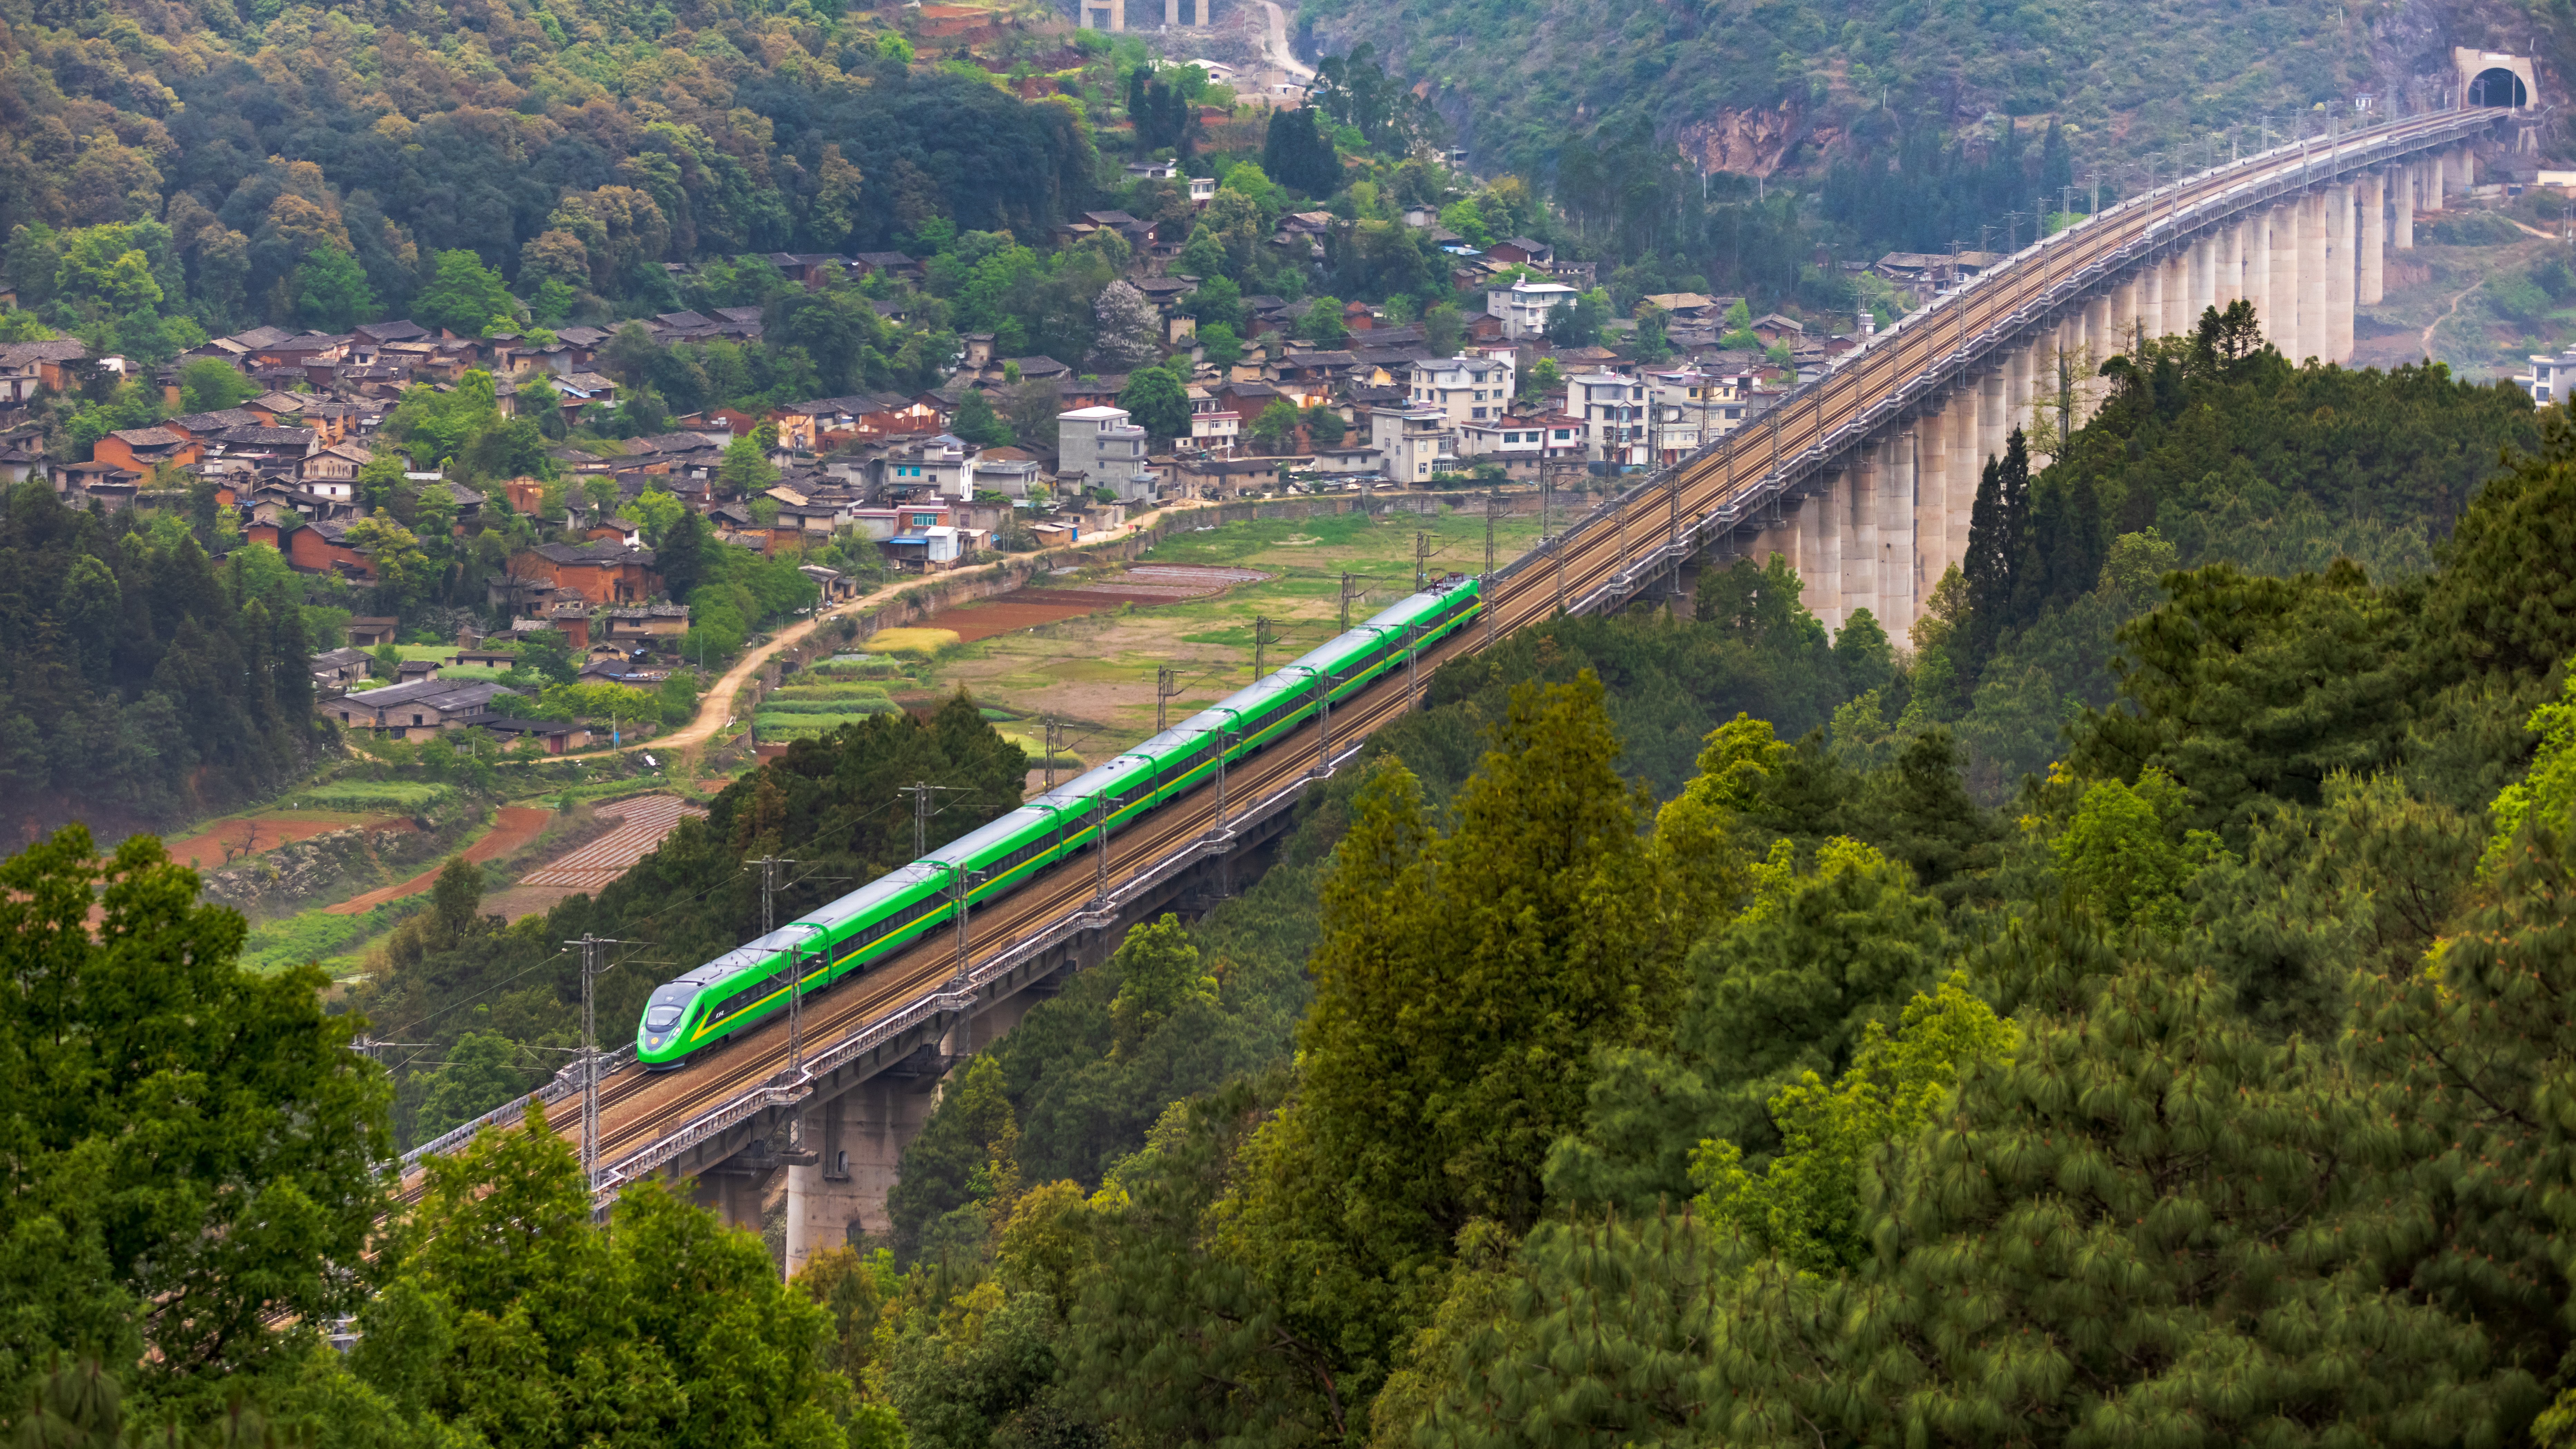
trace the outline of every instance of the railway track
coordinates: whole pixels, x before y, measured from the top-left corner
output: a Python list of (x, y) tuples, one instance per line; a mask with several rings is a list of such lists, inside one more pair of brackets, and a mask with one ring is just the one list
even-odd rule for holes
[[(1420, 674), (1560, 611), (1587, 612), (1616, 604), (1702, 546), (1711, 529), (1730, 529), (1794, 468), (1821, 458), (2030, 320), (2089, 288), (2140, 244), (2157, 245), (2351, 166), (2471, 133), (2494, 117), (2446, 112), (2394, 122), (2304, 149), (2286, 147), (2168, 185), (2031, 246), (1971, 285), (1875, 339), (1825, 377), (1792, 393), (1765, 416), (1606, 502), (1486, 583), (1486, 618), (1422, 652)], [(683, 1070), (649, 1074), (629, 1064), (601, 1082), (599, 1164), (611, 1183), (674, 1134), (745, 1098), (778, 1088), (789, 1061), (787, 1023), (777, 1019), (709, 1052)], [(848, 1039), (950, 985), (959, 973), (953, 941), (943, 932), (882, 968), (806, 998), (800, 1029), (808, 1044)], [(1058, 865), (1009, 896), (979, 907), (971, 929), (978, 959), (986, 961), (1081, 911), (1095, 899), (1095, 861), (1085, 855)], [(1132, 873), (1181, 852), (1217, 826), (1214, 792), (1202, 788), (1166, 805), (1111, 840), (1112, 870)], [(1325, 733), (1310, 719), (1298, 731), (1227, 772), (1233, 801), (1273, 797), (1319, 769)], [(1415, 678), (1395, 671), (1332, 712), (1328, 724), (1335, 755), (1414, 706)], [(553, 1131), (579, 1135), (581, 1094), (571, 1090), (547, 1102), (546, 1120)], [(405, 1170), (402, 1197), (417, 1197), (417, 1167)]]

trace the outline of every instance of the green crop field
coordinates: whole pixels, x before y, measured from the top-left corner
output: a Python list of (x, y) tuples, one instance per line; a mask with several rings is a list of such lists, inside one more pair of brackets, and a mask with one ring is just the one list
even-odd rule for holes
[[(1485, 567), (1485, 519), (1473, 500), (1456, 513), (1336, 516), (1238, 523), (1165, 539), (1139, 563), (1249, 568), (1274, 575), (1208, 599), (1111, 611), (958, 646), (923, 674), (923, 685), (942, 693), (963, 685), (984, 705), (1018, 715), (1034, 752), (1039, 716), (1052, 714), (1069, 722), (1068, 747), (1095, 760), (1143, 739), (1154, 730), (1157, 668), (1179, 669), (1181, 693), (1165, 705), (1169, 719), (1196, 710), (1251, 681), (1256, 623), (1268, 620), (1262, 665), (1273, 669), (1338, 632), (1344, 575), (1351, 575), (1353, 622), (1412, 592), (1417, 532), (1425, 536), (1430, 572), (1480, 573)], [(1535, 545), (1540, 529), (1536, 516), (1498, 518), (1494, 534), (1496, 563), (1509, 562)], [(1589, 504), (1569, 492), (1559, 494), (1560, 522)]]

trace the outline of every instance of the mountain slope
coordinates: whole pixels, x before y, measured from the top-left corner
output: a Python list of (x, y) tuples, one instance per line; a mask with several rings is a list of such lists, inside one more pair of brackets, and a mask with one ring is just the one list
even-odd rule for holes
[(2073, 129), (2081, 158), (2128, 161), (2184, 143), (2203, 156), (2210, 136), (2236, 127), (2250, 149), (2267, 112), (2276, 137), (2292, 112), (2348, 108), (2357, 94), (2418, 108), (2439, 101), (2454, 43), (2534, 54), (2542, 60), (2544, 100), (2569, 67), (2568, 21), (2563, 10), (2425, 0), (2373, 5), (2307, 0), (2239, 4), (2218, 0), (2083, 0), (2008, 5), (1952, 0), (1344, 0), (1304, 0), (1299, 25), (1310, 54), (1371, 42), (1406, 79), (1424, 84), (1484, 168), (1543, 172), (1568, 133), (1643, 128), (1675, 141), (1700, 169), (1756, 176), (1810, 169), (1858, 145), (1890, 149), (1898, 132), (1927, 124), (1947, 130), (1998, 116), (2053, 117)]

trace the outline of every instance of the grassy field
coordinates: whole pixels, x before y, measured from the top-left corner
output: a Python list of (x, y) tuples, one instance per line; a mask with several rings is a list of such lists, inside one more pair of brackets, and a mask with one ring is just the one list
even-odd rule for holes
[[(1125, 608), (958, 646), (927, 671), (925, 683), (942, 692), (963, 685), (980, 699), (1027, 717), (1012, 733), (1033, 748), (1044, 733), (1036, 716), (1052, 713), (1068, 721), (1070, 749), (1092, 762), (1143, 739), (1154, 730), (1156, 670), (1167, 665), (1180, 671), (1179, 692), (1165, 707), (1171, 719), (1205, 706), (1252, 681), (1256, 621), (1269, 620), (1263, 666), (1272, 670), (1337, 632), (1343, 573), (1354, 574), (1353, 623), (1411, 592), (1416, 531), (1429, 534), (1430, 571), (1476, 573), (1484, 568), (1485, 523), (1474, 506), (1454, 514), (1333, 517), (1239, 523), (1167, 540), (1139, 562), (1253, 568), (1275, 576), (1204, 601)], [(1495, 525), (1496, 560), (1505, 563), (1536, 545), (1538, 520), (1502, 518)]]
[(2523, 282), (2532, 267), (2553, 255), (2566, 256), (2566, 245), (2534, 234), (2528, 197), (2507, 208), (2455, 209), (2442, 220), (2419, 223), (2415, 249), (2387, 252), (2389, 285), (2382, 303), (2357, 309), (2355, 366), (2390, 367), (2432, 356), (2466, 379), (2494, 380), (2524, 369), (2530, 353), (2558, 350), (2576, 338), (2576, 295), (2557, 306)]

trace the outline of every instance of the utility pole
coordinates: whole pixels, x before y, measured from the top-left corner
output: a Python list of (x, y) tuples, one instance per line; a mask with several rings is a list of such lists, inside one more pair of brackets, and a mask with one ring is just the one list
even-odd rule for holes
[(1157, 669), (1156, 692), (1157, 723), (1156, 734), (1166, 731), (1167, 702), (1179, 693), (1177, 669), (1167, 666), (1161, 666)]
[(948, 793), (969, 793), (966, 787), (933, 786), (925, 781), (897, 787), (896, 795), (911, 795), (914, 805), (914, 859), (918, 860), (927, 855), (926, 836), (927, 821), (935, 811), (932, 804), (933, 795)]
[(754, 862), (761, 871), (761, 892), (762, 934), (765, 938), (774, 930), (773, 911), (774, 896), (778, 888), (777, 871), (778, 866), (798, 863), (794, 859), (765, 856)]
[(1054, 762), (1056, 751), (1062, 742), (1060, 722), (1053, 715), (1045, 715), (1041, 720), (1044, 732), (1044, 755), (1043, 768), (1045, 790), (1051, 792), (1054, 788)]
[(1097, 794), (1093, 797), (1092, 808), (1096, 836), (1095, 843), (1096, 866), (1094, 908), (1106, 908), (1109, 896), (1109, 859), (1110, 837), (1108, 813), (1108, 800), (1106, 795)]
[(1351, 586), (1354, 575), (1347, 570), (1340, 575), (1338, 632), (1347, 632), (1350, 627), (1350, 604), (1353, 596)]
[(1328, 771), (1330, 751), (1329, 720), (1331, 686), (1329, 668), (1315, 670), (1317, 687), (1319, 735), (1318, 759), (1314, 771), (1315, 777), (1320, 778)]
[(1415, 535), (1414, 560), (1414, 593), (1421, 593), (1427, 588), (1427, 563), (1430, 551), (1427, 531), (1417, 531)]
[(586, 1195), (597, 1191), (600, 1142), (599, 1117), (599, 1055), (596, 1044), (595, 979), (605, 969), (600, 964), (601, 946), (633, 943), (587, 935), (564, 944), (582, 949), (582, 1041), (581, 1064), (582, 1098), (580, 1148)]
[(1225, 830), (1226, 796), (1226, 771), (1231, 732), (1230, 723), (1219, 723), (1216, 732), (1216, 745), (1214, 786), (1215, 790), (1213, 819), (1208, 837), (1212, 840), (1222, 838)]
[(1253, 670), (1256, 680), (1265, 677), (1265, 651), (1268, 644), (1278, 641), (1271, 633), (1271, 621), (1265, 616), (1257, 616), (1255, 623), (1254, 653)]
[(955, 902), (956, 946), (956, 981), (963, 983), (969, 976), (971, 964), (970, 938), (971, 894), (972, 888), (987, 878), (989, 872), (969, 870), (962, 860), (950, 864), (953, 898)]
[[(788, 953), (789, 969), (789, 1034), (788, 1049), (790, 1074), (800, 1073), (802, 1068), (801, 1035), (801, 994), (803, 937), (790, 942)], [(824, 929), (819, 923), (797, 923), (809, 931)], [(797, 1137), (801, 1143), (801, 1127)], [(824, 956), (828, 962), (828, 947)]]
[[(1496, 571), (1495, 525), (1501, 499), (1498, 487), (1489, 493), (1486, 501), (1485, 560), (1484, 572), (1480, 581), (1480, 597), (1489, 590)], [(1488, 600), (1483, 610), (1486, 643), (1489, 647), (1495, 639), (1494, 612)]]

